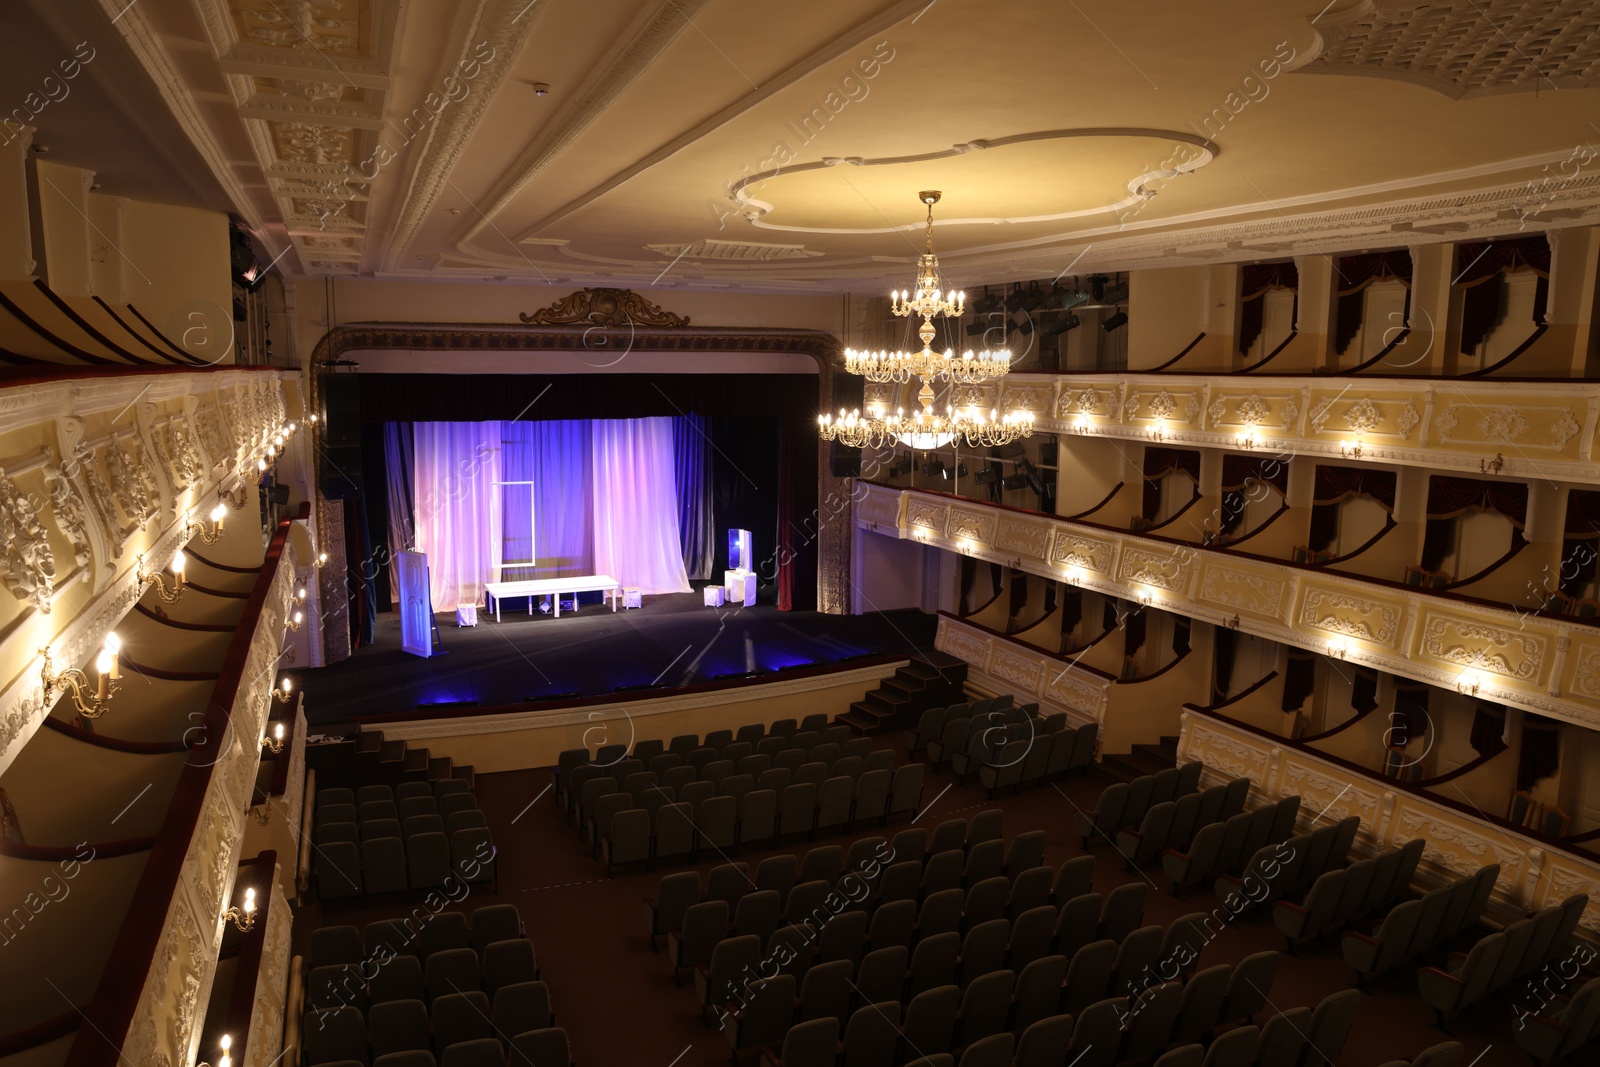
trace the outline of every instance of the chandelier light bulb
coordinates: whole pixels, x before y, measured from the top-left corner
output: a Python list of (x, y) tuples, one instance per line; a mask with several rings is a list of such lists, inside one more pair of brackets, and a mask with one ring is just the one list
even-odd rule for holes
[(171, 569), (175, 575), (182, 575), (186, 568), (186, 554), (180, 549), (175, 551), (170, 564)]
[(210, 513), (210, 518), (213, 523), (219, 524), (226, 518), (226, 508), (224, 504), (218, 503)]

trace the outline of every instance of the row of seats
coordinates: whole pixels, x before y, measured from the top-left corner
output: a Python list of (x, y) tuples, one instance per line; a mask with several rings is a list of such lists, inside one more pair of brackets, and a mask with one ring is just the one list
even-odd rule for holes
[(1424, 894), (1421, 898), (1402, 902), (1391, 909), (1371, 935), (1356, 931), (1346, 932), (1341, 940), (1341, 950), (1346, 963), (1354, 969), (1358, 983), (1435, 950), (1477, 922), (1483, 913), (1500, 872), (1499, 864), (1491, 864)]
[(1316, 939), (1328, 933), (1342, 930), (1358, 920), (1388, 908), (1410, 894), (1410, 884), (1427, 842), (1419, 838), (1370, 858), (1355, 861), (1349, 867), (1326, 871), (1315, 880), (1301, 903), (1281, 900), (1274, 903), (1273, 922), (1292, 950), (1300, 942)]
[[(1063, 715), (1061, 727), (1038, 734), (1028, 727), (1026, 736), (1009, 737), (988, 762), (978, 767), (979, 781), (991, 798), (1002, 788), (1018, 791), (1058, 780), (1068, 774), (1084, 772), (1092, 762), (1098, 735), (1098, 724), (1092, 722), (1073, 728), (1065, 728)], [(1043, 721), (1048, 725), (1057, 717)]]
[[(548, 990), (542, 982), (528, 982), (502, 988), (491, 1005), (484, 993), (476, 991), (446, 995), (436, 1000), (430, 1009), (417, 1000), (395, 1001), (373, 1006), (370, 1020), (353, 1006), (306, 1013), (302, 1031), (308, 1067), (439, 1067), (571, 1067), (569, 1040), (564, 1030), (551, 1026)], [(512, 1032), (510, 1028), (542, 1020), (546, 1024)]]
[(1012, 706), (1015, 698), (1008, 694), (976, 701), (961, 701), (944, 707), (927, 709), (920, 714), (917, 726), (905, 732), (904, 739), (908, 754), (912, 758), (918, 758), (926, 753), (931, 745), (941, 745), (946, 723), (953, 719), (967, 719)]
[(886, 823), (891, 816), (913, 816), (921, 802), (922, 766), (909, 764), (892, 773), (886, 770), (870, 771), (855, 780), (845, 777), (830, 778), (819, 787), (810, 783), (797, 783), (781, 790), (755, 789), (738, 798), (730, 795), (707, 797), (698, 804), (671, 801), (667, 794), (653, 806), (633, 807), (630, 793), (606, 794), (597, 799), (595, 831), (609, 876), (616, 865), (671, 860), (689, 862), (703, 849), (726, 854), (747, 846), (769, 847), (783, 837), (845, 831), (862, 822)]
[(1248, 859), (1263, 847), (1286, 841), (1293, 831), (1300, 806), (1300, 796), (1292, 795), (1246, 812), (1239, 812), (1219, 823), (1209, 823), (1198, 830), (1186, 851), (1170, 847), (1162, 853), (1163, 870), (1171, 881), (1173, 894), (1180, 896), (1187, 890), (1214, 881), (1218, 876), (1238, 871)]
[(1256, 906), (1274, 901), (1307, 888), (1325, 871), (1346, 867), (1359, 826), (1359, 816), (1351, 816), (1336, 823), (1318, 827), (1310, 832), (1293, 836), (1280, 844), (1264, 846), (1256, 852), (1239, 876), (1223, 875), (1214, 884), (1215, 896), (1237, 915)]
[(1524, 1017), (1515, 1032), (1517, 1046), (1543, 1064), (1553, 1063), (1571, 1055), (1600, 1037), (1600, 978), (1593, 978), (1582, 985), (1555, 1015), (1537, 1014)]
[(939, 737), (928, 744), (927, 755), (936, 770), (947, 765), (963, 785), (982, 766), (992, 764), (1000, 747), (1010, 741), (1060, 732), (1066, 725), (1066, 714), (1059, 713), (1046, 718), (1039, 715), (1037, 702), (1016, 707), (1008, 696), (997, 706), (963, 715), (947, 711)]
[(317, 808), (343, 805), (358, 806), (365, 803), (379, 801), (399, 802), (431, 797), (438, 801), (449, 795), (471, 792), (471, 788), (467, 780), (451, 778), (432, 782), (418, 781), (403, 782), (392, 787), (386, 784), (369, 784), (354, 790), (344, 787), (328, 787), (318, 789), (315, 800)]
[(370, 838), (358, 845), (341, 839), (316, 846), (315, 874), (319, 899), (326, 903), (359, 898), (365, 903), (370, 897), (432, 890), (445, 885), (453, 878), (467, 884), (495, 884), (496, 876), (495, 846), (487, 827), (469, 827), (450, 832), (420, 832), (404, 839), (394, 836)]
[(1460, 1067), (1464, 1059), (1464, 1046), (1459, 1041), (1449, 1041), (1434, 1045), (1420, 1053), (1411, 1060), (1400, 1059), (1389, 1061), (1380, 1067)]
[[(1040, 960), (1018, 977), (1007, 971), (991, 972), (962, 989), (952, 983), (921, 991), (904, 1003), (892, 998), (865, 1002), (850, 1012), (844, 996), (832, 1010), (794, 995), (795, 977), (785, 974), (753, 981), (725, 1017), (724, 1033), (734, 1053), (759, 1045), (766, 1048), (766, 1061), (781, 1067), (833, 1067), (843, 1030), (843, 1064), (955, 1064), (951, 1050), (960, 1050), (962, 1067), (1106, 1067), (1119, 1062), (1148, 1062), (1170, 1044), (1196, 1042), (1223, 1026), (1251, 1018), (1266, 1005), (1278, 954), (1270, 952), (1246, 959), (1236, 969), (1222, 964), (1185, 986), (1168, 981), (1137, 998), (1102, 998), (1071, 1012), (1050, 1008), (1060, 989), (1034, 978), (1061, 969), (1059, 959)], [(1270, 1021), (1259, 1039), (1254, 1025), (1231, 1030), (1216, 1039), (1225, 1049), (1222, 1055), (1199, 1059), (1163, 1060), (1159, 1063), (1215, 1064), (1219, 1067), (1295, 1067), (1308, 1045), (1337, 1057), (1348, 1034), (1359, 994), (1351, 989), (1331, 996), (1315, 1009), (1303, 1008)]]
[(1111, 842), (1119, 830), (1140, 823), (1151, 805), (1174, 800), (1198, 791), (1199, 781), (1204, 768), (1198, 760), (1179, 767), (1166, 768), (1156, 774), (1140, 776), (1129, 782), (1112, 783), (1102, 790), (1092, 814), (1074, 813), (1074, 823), (1085, 849), (1098, 837)]
[(1136, 828), (1118, 831), (1116, 839), (1117, 849), (1131, 867), (1152, 862), (1166, 850), (1187, 850), (1199, 828), (1222, 822), (1242, 812), (1251, 782), (1245, 777), (1151, 805)]
[(1424, 1001), (1436, 1011), (1441, 1026), (1448, 1016), (1466, 1009), (1535, 972), (1570, 950), (1574, 933), (1590, 898), (1581, 892), (1535, 914), (1508, 924), (1503, 930), (1485, 935), (1466, 954), (1456, 954), (1442, 967), (1423, 967), (1418, 974), (1419, 993)]
[(807, 747), (789, 747), (772, 756), (764, 753), (748, 753), (736, 759), (714, 758), (716, 754), (706, 749), (707, 760), (700, 763), (674, 763), (682, 758), (670, 753), (653, 758), (648, 765), (638, 759), (626, 758), (607, 764), (586, 764), (571, 771), (566, 782), (570, 788), (567, 813), (581, 825), (581, 801), (590, 795), (589, 787), (596, 779), (613, 779), (635, 795), (652, 785), (660, 785), (680, 791), (696, 789), (698, 785), (711, 785), (706, 795), (724, 794), (726, 783), (738, 778), (744, 781), (742, 792), (754, 788), (780, 788), (794, 782), (810, 782), (820, 785), (826, 778), (840, 776), (857, 778), (867, 771), (895, 769), (895, 756), (891, 750), (873, 750), (871, 738), (856, 738), (842, 745), (835, 743), (820, 743)]
[(491, 997), (502, 987), (518, 982), (535, 980), (539, 971), (532, 942), (520, 937), (492, 942), (480, 952), (472, 948), (455, 948), (435, 952), (424, 962), (414, 956), (398, 956), (371, 967), (372, 978), (369, 983), (360, 968), (342, 963), (313, 968), (306, 979), (307, 1005), (314, 1010), (350, 1005), (365, 1011), (371, 1005), (410, 1000), (434, 1002), (444, 995), (481, 989)]
[(338, 964), (356, 965), (375, 962), (385, 957), (405, 955), (425, 960), (435, 952), (469, 947), (481, 952), (494, 941), (524, 937), (524, 925), (516, 906), (508, 904), (478, 906), (470, 915), (456, 910), (432, 913), (415, 925), (411, 920), (379, 920), (368, 923), (363, 931), (352, 925), (333, 925), (316, 928), (310, 934), (309, 963), (312, 968)]

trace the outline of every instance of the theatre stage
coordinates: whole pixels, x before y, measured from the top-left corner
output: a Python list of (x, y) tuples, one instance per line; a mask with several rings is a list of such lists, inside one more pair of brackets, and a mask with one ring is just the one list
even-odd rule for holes
[(400, 650), (398, 615), (378, 614), (376, 641), (342, 662), (316, 670), (285, 669), (303, 686), (308, 718), (314, 726), (345, 724), (365, 716), (407, 711), (430, 705), (508, 705), (566, 694), (603, 695), (625, 686), (679, 687), (751, 671), (770, 673), (786, 667), (829, 664), (856, 657), (932, 651), (936, 618), (913, 610), (853, 616), (778, 611), (774, 606), (706, 608), (698, 588), (694, 593), (645, 597), (643, 608), (615, 612), (592, 604), (560, 618), (507, 612), (499, 625), (481, 611), (477, 627), (459, 629), (440, 615), (439, 632), (444, 655), (423, 660)]

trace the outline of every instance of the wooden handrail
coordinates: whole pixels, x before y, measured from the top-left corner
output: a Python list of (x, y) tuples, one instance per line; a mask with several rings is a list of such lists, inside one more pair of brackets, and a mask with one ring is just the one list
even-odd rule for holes
[[(1028, 645), (1029, 649), (1045, 657), (1063, 663), (1070, 669), (1080, 669), (1088, 673), (1114, 682), (1116, 678), (1110, 673), (1086, 664), (1062, 654), (1052, 653), (1045, 649), (1040, 649), (1036, 646)], [(966, 618), (962, 618), (942, 609), (937, 613), (961, 624), (981, 631), (992, 636), (1019, 644), (1024, 642), (1016, 642), (1012, 636)]]
[(77, 1030), (81, 1021), (80, 1014), (75, 1008), (59, 1015), (0, 1036), (0, 1059), (32, 1049), (67, 1036)]
[(24, 844), (0, 838), (0, 854), (8, 858), (31, 861), (59, 863), (70, 860), (89, 862), (77, 851), (86, 844), (91, 850), (91, 859), (113, 858), (134, 854), (152, 849), (157, 839), (153, 834), (133, 838), (97, 843), (84, 842), (78, 845), (54, 846)]
[(124, 650), (119, 657), (122, 666), (138, 674), (168, 681), (216, 681), (219, 677), (219, 672), (196, 672), (174, 671), (153, 667), (133, 661)]
[(180, 621), (158, 613), (140, 602), (135, 605), (137, 611), (159, 624), (179, 629), (200, 632), (232, 632), (235, 627), (231, 625), (221, 624), (205, 624)]
[(1375, 545), (1398, 525), (1391, 512), (1386, 515), (1386, 521), (1384, 526), (1366, 541), (1352, 551), (1336, 557), (1332, 557), (1319, 563), (1307, 564), (1307, 566), (1324, 567), (1355, 558)]
[(1153, 525), (1140, 530), (1130, 530), (1129, 532), (1141, 535), (1169, 526), (1183, 515), (1199, 501), (1203, 498), (1196, 485), (1193, 495), (1180, 509), (1167, 519)]
[(1175, 667), (1189, 656), (1193, 648), (1187, 648), (1167, 664), (1147, 676), (1128, 679), (1118, 678), (1115, 684), (1122, 685), (1140, 684), (1155, 680)]
[(1212, 712), (1231, 705), (1251, 695), (1277, 676), (1279, 671), (1273, 670), (1233, 696), (1211, 705), (1203, 706), (1188, 702), (1183, 705), (1184, 709), (1199, 712)]
[(1506, 356), (1492, 365), (1473, 371), (1463, 373), (1460, 377), (1465, 378), (1476, 378), (1485, 376), (1502, 367), (1507, 365), (1522, 355), (1538, 341), (1549, 328), (1548, 323), (1539, 323), (1531, 335)]
[(1308, 745), (1312, 742), (1322, 740), (1336, 735), (1368, 717), (1381, 706), (1376, 701), (1364, 709), (1358, 709), (1355, 715), (1343, 721), (1336, 726), (1313, 735), (1306, 736), (1299, 739), (1300, 743)]
[(1201, 331), (1195, 338), (1176, 355), (1167, 361), (1147, 371), (1141, 371), (1136, 373), (1157, 373), (1165, 371), (1190, 353), (1206, 336), (1205, 331)]
[(1337, 376), (1357, 374), (1385, 359), (1395, 348), (1404, 343), (1411, 331), (1410, 325), (1405, 325), (1397, 333), (1394, 339), (1386, 345), (1372, 357), (1345, 371), (1339, 371), (1329, 376)]
[(1470, 584), (1479, 580), (1497, 570), (1529, 545), (1529, 541), (1519, 535), (1513, 538), (1513, 545), (1506, 553), (1484, 568), (1470, 576), (1456, 580), (1433, 588), (1447, 590)]
[(246, 574), (255, 574), (259, 572), (260, 567), (244, 567), (217, 563), (205, 557), (191, 547), (186, 547), (185, 551), (189, 557), (212, 569), (233, 573)]
[(1292, 328), (1287, 337), (1271, 352), (1254, 364), (1240, 369), (1231, 373), (1240, 374), (1251, 373), (1270, 362), (1286, 348), (1297, 336), (1297, 330)]
[(47, 715), (42, 722), (44, 726), (75, 740), (110, 750), (133, 754), (168, 754), (186, 751), (189, 746), (184, 740), (168, 741), (135, 741), (106, 736), (52, 715)]
[(1293, 510), (1285, 503), (1280, 501), (1280, 507), (1265, 521), (1253, 530), (1243, 535), (1218, 546), (1224, 548), (1236, 546), (1243, 543), (1260, 534), (1287, 512)]
[[(223, 662), (202, 720), (200, 736), (179, 776), (158, 835), (93, 994), (83, 1008), (84, 1023), (66, 1058), (66, 1067), (118, 1067), (119, 1049), (134, 1019), (145, 982), (135, 976), (149, 975), (194, 836), (215, 766), (232, 740), (230, 721), (260, 619), (286, 547), (292, 520), (279, 522)], [(302, 504), (296, 519), (309, 517), (309, 504)]]
[(1447, 783), (1472, 771), (1510, 750), (1505, 748), (1500, 751), (1478, 756), (1457, 768), (1442, 775), (1416, 782), (1417, 787), (1428, 788)]
[(189, 580), (184, 584), (187, 589), (195, 590), (203, 594), (219, 598), (248, 600), (250, 592), (238, 592), (214, 589)]
[(1085, 511), (1068, 516), (1057, 516), (1068, 521), (1078, 521), (1100, 509), (1110, 502), (1125, 486), (1127, 482), (1119, 482), (1101, 501)]

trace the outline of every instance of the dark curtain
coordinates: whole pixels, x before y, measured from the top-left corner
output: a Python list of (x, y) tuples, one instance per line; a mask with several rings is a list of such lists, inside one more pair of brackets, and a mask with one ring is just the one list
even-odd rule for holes
[(1241, 269), (1241, 323), (1239, 339), (1239, 352), (1248, 353), (1254, 342), (1260, 335), (1263, 325), (1264, 297), (1269, 290), (1278, 289), (1298, 290), (1297, 268), (1291, 260), (1287, 262), (1245, 265)]
[(1560, 591), (1569, 596), (1579, 596), (1596, 575), (1597, 561), (1600, 557), (1600, 491), (1572, 490), (1568, 495), (1559, 584)]
[(1600, 536), (1600, 491), (1586, 490), (1572, 490), (1568, 495), (1565, 523), (1565, 531), (1568, 538), (1586, 537), (1593, 538)]
[(1337, 537), (1339, 504), (1334, 503), (1313, 505), (1311, 509), (1308, 548), (1314, 551), (1322, 551), (1328, 548)]
[(1353, 675), (1351, 693), (1351, 706), (1359, 713), (1365, 713), (1377, 706), (1377, 693), (1378, 675), (1376, 671), (1366, 667), (1355, 667)]
[(1082, 590), (1078, 587), (1070, 585), (1064, 585), (1061, 591), (1061, 631), (1064, 636), (1070, 634), (1081, 622), (1083, 614), (1083, 599)]
[(1242, 524), (1248, 501), (1244, 491), (1225, 490), (1222, 495), (1220, 506), (1220, 533), (1231, 534)]
[(1102, 623), (1102, 631), (1109, 631), (1117, 625), (1118, 613), (1118, 602), (1113, 598), (1106, 596), (1103, 600)]
[[(359, 557), (351, 557), (352, 582), (357, 583), (370, 603), (372, 612), (388, 612), (393, 610), (390, 575), (392, 562), (389, 544), (389, 496), (386, 472), (386, 424), (361, 424), (361, 500), (366, 525), (365, 536), (366, 551)], [(371, 546), (382, 546), (374, 552)]]
[(1147, 634), (1147, 616), (1144, 609), (1140, 608), (1130, 612), (1125, 618), (1124, 629), (1124, 656), (1132, 656), (1142, 648), (1145, 642)]
[(1547, 238), (1540, 234), (1522, 238), (1462, 242), (1456, 246), (1456, 278), (1453, 285), (1463, 290), (1463, 318), (1460, 345), (1462, 354), (1472, 354), (1501, 320), (1502, 274), (1515, 271), (1532, 270), (1538, 278), (1532, 319), (1536, 325), (1543, 321), (1548, 300), (1548, 283), (1551, 255)]
[(1161, 481), (1169, 473), (1176, 470), (1188, 474), (1198, 486), (1200, 474), (1200, 455), (1198, 451), (1151, 446), (1147, 446), (1144, 455), (1143, 475), (1144, 479), (1142, 514), (1145, 519), (1153, 520), (1160, 511)]
[(1375, 281), (1390, 278), (1397, 278), (1407, 286), (1406, 311), (1408, 316), (1413, 263), (1408, 249), (1339, 256), (1335, 267), (1339, 280), (1335, 335), (1336, 353), (1343, 354), (1360, 330), (1364, 315), (1364, 291)]
[(692, 581), (712, 578), (715, 559), (715, 498), (712, 488), (712, 451), (707, 420), (691, 413), (674, 420), (674, 456), (680, 530), (679, 540), (687, 575)]
[[(388, 590), (391, 603), (398, 598), (397, 580), (392, 565), (398, 553), (411, 550), (415, 543), (414, 516), (414, 433), (412, 423), (383, 423), (385, 484), (388, 506), (387, 553), (384, 560), (390, 568), (389, 579), (384, 588)], [(375, 539), (375, 546), (385, 543)]]
[(1212, 672), (1212, 704), (1225, 700), (1231, 686), (1236, 640), (1236, 631), (1226, 627), (1218, 626), (1214, 628), (1214, 638)]
[(1484, 701), (1476, 701), (1474, 717), (1469, 738), (1471, 746), (1480, 756), (1491, 757), (1505, 751), (1508, 746), (1504, 740), (1506, 708)]
[(1434, 475), (1430, 477), (1427, 516), (1430, 520), (1452, 518), (1472, 509), (1494, 511), (1508, 518), (1519, 530), (1525, 523), (1529, 491), (1528, 484), (1517, 482), (1487, 481), (1451, 476)]
[(1527, 712), (1523, 722), (1516, 787), (1518, 791), (1528, 790), (1538, 781), (1554, 774), (1559, 767), (1560, 757), (1559, 747), (1560, 737), (1558, 722)]
[(974, 558), (962, 555), (958, 560), (958, 572), (959, 594), (957, 615), (965, 616), (970, 611), (970, 598), (977, 571), (977, 562)]
[[(753, 530), (757, 561), (769, 561), (760, 579), (770, 583), (775, 566), (778, 607), (803, 611), (815, 606), (819, 479), (817, 425), (819, 379), (811, 374), (677, 375), (608, 374), (494, 375), (361, 374), (359, 383), (362, 422), (475, 421), (539, 418), (612, 419), (682, 416), (691, 411), (709, 420), (750, 418), (777, 424), (756, 452), (728, 452), (773, 503), (755, 522), (733, 523), (717, 518), (716, 531), (735, 524)], [(725, 558), (725, 544), (717, 545), (718, 560)], [(765, 545), (761, 541), (763, 529), (772, 532)], [(757, 467), (772, 472), (766, 477), (754, 471)]]
[(1190, 651), (1192, 632), (1192, 620), (1186, 617), (1174, 616), (1174, 623), (1171, 649), (1175, 655), (1182, 655)]
[(1395, 504), (1396, 474), (1392, 471), (1319, 465), (1315, 469), (1313, 504), (1335, 504), (1350, 496), (1361, 495), (1374, 500), (1392, 513)]
[(1009, 604), (1008, 613), (1011, 622), (1014, 627), (1027, 603), (1028, 595), (1028, 577), (1025, 572), (1018, 570), (1010, 570), (1008, 578)]
[(1391, 730), (1388, 743), (1395, 746), (1402, 746), (1425, 734), (1427, 729), (1430, 688), (1424, 684), (1397, 679), (1395, 689), (1395, 704), (1391, 716)]
[(365, 577), (364, 569), (372, 558), (371, 543), (362, 497), (358, 494), (342, 499), (347, 567), (346, 580), (349, 604), (349, 629), (352, 651), (370, 644), (375, 636), (375, 583)]
[(1285, 712), (1299, 711), (1315, 688), (1315, 654), (1305, 650), (1289, 649), (1287, 653), (1281, 709)]
[(704, 420), (710, 439), (710, 493), (713, 513), (712, 576), (719, 576), (728, 566), (726, 537), (716, 532), (731, 529), (750, 529), (752, 536), (752, 553), (763, 599), (774, 596), (774, 590), (787, 570), (780, 527), (782, 470), (779, 422), (769, 418), (716, 418)]
[(1429, 519), (1425, 522), (1423, 546), (1419, 565), (1426, 571), (1439, 571), (1446, 557), (1450, 555), (1454, 549), (1456, 533), (1456, 518)]
[(1276, 457), (1244, 455), (1227, 453), (1223, 457), (1222, 485), (1223, 490), (1241, 490), (1246, 488), (1252, 478), (1267, 484), (1286, 494), (1288, 465)]

